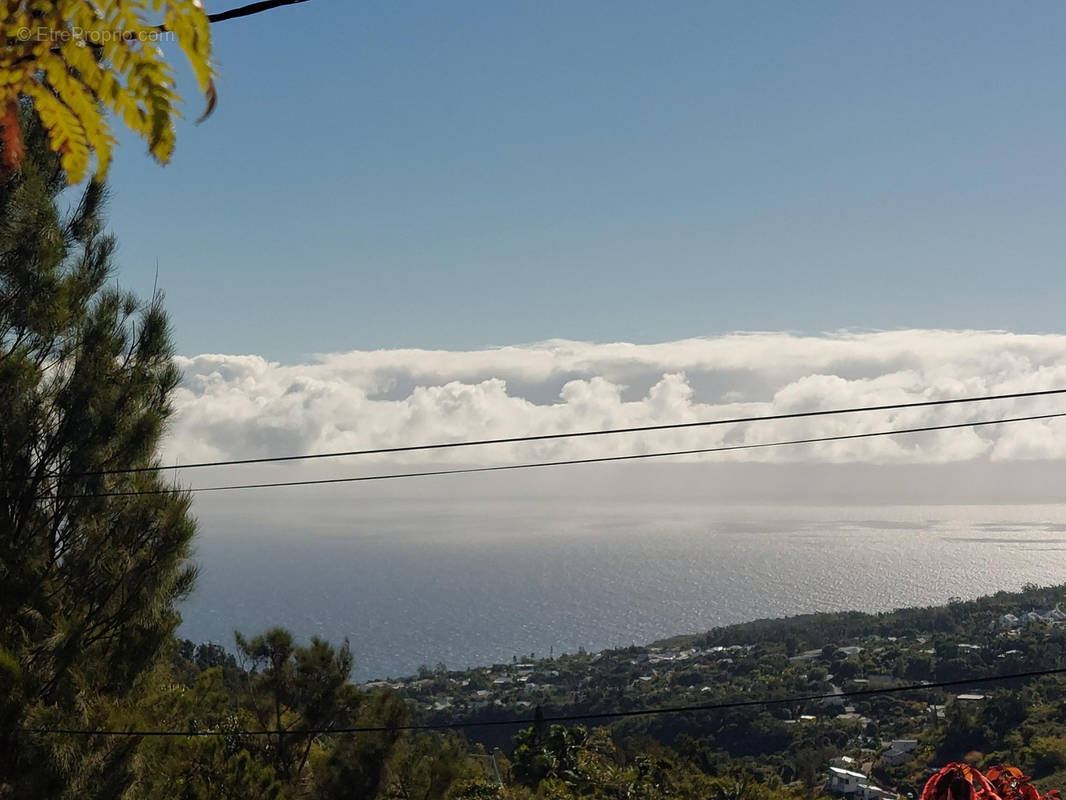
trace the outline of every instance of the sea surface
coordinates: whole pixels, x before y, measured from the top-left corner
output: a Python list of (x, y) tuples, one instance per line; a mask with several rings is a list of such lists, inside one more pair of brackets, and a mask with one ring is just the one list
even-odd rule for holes
[(182, 604), (182, 635), (197, 641), (215, 641), (232, 649), (234, 629), (249, 633), (283, 625), (305, 640), (313, 636), (352, 641), (356, 680), (412, 674), (421, 665), (466, 666), (632, 644), (757, 618), (849, 609), (871, 611), (937, 603), (1035, 584), (1066, 583), (1066, 505), (812, 507), (658, 503), (482, 503), (474, 507), (436, 502), (379, 502), (329, 522), (299, 529), (260, 523), (252, 530), (221, 524), (203, 525), (197, 548), (201, 574), (195, 594)]

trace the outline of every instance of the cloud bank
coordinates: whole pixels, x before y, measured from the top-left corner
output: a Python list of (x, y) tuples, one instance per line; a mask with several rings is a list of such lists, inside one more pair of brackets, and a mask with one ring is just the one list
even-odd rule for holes
[[(167, 461), (185, 462), (379, 447), (680, 422), (839, 407), (908, 402), (1066, 387), (1066, 336), (970, 331), (911, 330), (805, 336), (782, 333), (746, 333), (649, 345), (558, 341), (471, 351), (387, 350), (323, 354), (304, 364), (282, 365), (255, 355), (205, 355), (178, 358), (185, 377), (175, 397), (176, 416), (166, 443)], [(362, 464), (403, 463), (494, 464), (528, 460), (590, 457), (832, 435), (1066, 410), (1065, 397), (711, 428), (464, 449), (343, 462), (347, 473)], [(895, 464), (1066, 458), (1066, 421), (1052, 421), (695, 457), (689, 460)]]

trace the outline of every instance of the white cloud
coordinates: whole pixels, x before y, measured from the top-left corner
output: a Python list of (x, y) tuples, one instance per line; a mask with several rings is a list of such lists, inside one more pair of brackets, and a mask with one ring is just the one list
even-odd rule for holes
[[(365, 351), (321, 355), (309, 364), (281, 365), (256, 356), (203, 355), (178, 359), (185, 376), (174, 402), (178, 412), (167, 443), (168, 460), (182, 462), (380, 447), (694, 421), (718, 418), (1066, 387), (1066, 336), (960, 331), (912, 330), (908, 331), (801, 336), (784, 333), (749, 333), (648, 345), (559, 341), (465, 352), (415, 350)], [(631, 435), (452, 450), (388, 458), (397, 463), (437, 462), (486, 464), (547, 458), (587, 457), (832, 435), (1066, 409), (1065, 397)], [(942, 463), (974, 460), (1059, 459), (1066, 457), (1066, 423), (1053, 421), (742, 452), (710, 458), (778, 462)]]

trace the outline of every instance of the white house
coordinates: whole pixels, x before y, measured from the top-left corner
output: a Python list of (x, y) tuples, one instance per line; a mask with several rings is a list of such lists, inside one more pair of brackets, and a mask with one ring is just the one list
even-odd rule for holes
[(849, 770), (839, 767), (830, 767), (829, 772), (829, 776), (828, 791), (836, 794), (845, 795), (853, 795), (859, 792), (860, 782), (864, 783), (867, 781), (866, 776), (861, 773)]
[(827, 786), (828, 791), (835, 794), (860, 800), (896, 800), (897, 794), (881, 788), (870, 782), (868, 777), (859, 772), (831, 766), (829, 770), (829, 780)]

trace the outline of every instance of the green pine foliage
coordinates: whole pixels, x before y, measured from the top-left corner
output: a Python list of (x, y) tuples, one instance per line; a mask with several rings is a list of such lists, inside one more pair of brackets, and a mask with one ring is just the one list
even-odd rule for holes
[[(102, 212), (107, 193), (99, 183), (88, 183), (77, 197), (61, 196), (67, 178), (40, 129), (27, 125), (31, 133), (24, 167), (0, 187), (0, 587), (0, 681), (8, 688), (0, 715), (21, 727), (107, 727), (123, 700), (152, 664), (180, 621), (173, 604), (191, 590), (196, 571), (188, 560), (195, 527), (187, 494), (108, 497), (103, 494), (169, 487), (157, 472), (104, 476), (93, 473), (102, 469), (134, 469), (156, 465), (158, 442), (171, 412), (170, 396), (178, 381), (166, 317), (158, 297), (146, 303), (111, 286), (115, 240), (104, 232)], [(7, 734), (0, 750), (0, 777), (19, 797), (118, 797), (126, 783), (135, 742)], [(63, 215), (58, 208), (69, 203), (73, 210)]]

